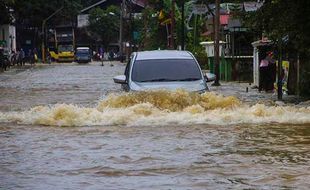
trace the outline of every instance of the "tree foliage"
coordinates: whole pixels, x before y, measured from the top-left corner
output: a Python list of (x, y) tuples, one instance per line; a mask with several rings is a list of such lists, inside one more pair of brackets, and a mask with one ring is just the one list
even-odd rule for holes
[[(241, 15), (247, 27), (270, 38), (275, 42), (280, 42), (285, 44), (284, 48), (289, 56), (297, 57), (298, 54), (300, 59), (301, 73), (300, 82), (301, 90), (301, 94), (310, 96), (310, 37), (309, 33), (310, 29), (310, 17), (309, 13), (310, 7), (310, 0), (300, 0), (296, 1), (286, 0), (265, 0), (263, 6), (256, 12), (249, 13), (245, 13)], [(282, 40), (285, 39), (285, 42)]]
[(61, 13), (61, 16), (70, 19), (75, 19), (76, 15), (81, 8), (82, 7), (81, 0), (52, 0), (54, 1), (46, 0), (0, 0), (0, 23), (7, 23), (12, 21), (9, 12), (10, 8), (12, 11), (12, 15), (15, 19), (13, 20), (18, 24), (26, 25), (30, 27), (37, 27), (41, 26), (43, 20), (45, 19), (58, 9), (63, 6), (64, 8)]
[(262, 32), (266, 36), (275, 41), (277, 41), (281, 38), (288, 36), (293, 43), (295, 47), (299, 49), (301, 48), (307, 51), (309, 48), (309, 44), (310, 38), (309, 34), (310, 24), (310, 15), (307, 13), (310, 9), (310, 1), (306, 0), (293, 1), (287, 0), (266, 0), (262, 7), (256, 12), (245, 13), (242, 15), (246, 25), (253, 30)]
[(103, 43), (105, 46), (107, 48), (111, 41), (116, 41), (117, 38), (118, 40), (119, 33), (119, 29), (120, 23), (119, 25), (120, 15), (120, 11), (119, 7), (113, 6), (114, 5), (107, 7), (108, 8), (104, 10), (100, 8), (96, 8), (91, 11), (89, 17), (89, 30), (95, 35), (100, 38)]
[(0, 3), (0, 25), (3, 24), (7, 24), (11, 22), (13, 18), (12, 17), (10, 11), (10, 7), (14, 2), (14, 0), (1, 0)]

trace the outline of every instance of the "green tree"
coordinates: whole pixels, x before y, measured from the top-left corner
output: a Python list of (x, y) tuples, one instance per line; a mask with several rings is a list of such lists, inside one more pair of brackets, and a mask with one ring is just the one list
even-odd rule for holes
[(111, 5), (104, 10), (100, 8), (96, 8), (91, 11), (89, 17), (89, 30), (95, 35), (101, 39), (106, 49), (109, 45), (112, 42), (117, 40), (119, 35), (119, 21), (120, 11), (119, 7), (118, 7)]
[(13, 19), (10, 13), (10, 10), (13, 4), (14, 4), (14, 0), (4, 0), (0, 1), (0, 25), (2, 24), (6, 24), (10, 23)]
[(265, 0), (264, 4), (258, 11), (250, 13), (246, 13), (240, 14), (244, 21), (247, 27), (270, 38), (275, 42), (281, 42), (284, 36), (288, 39), (287, 46), (283, 48), (287, 51), (287, 54), (297, 56), (293, 54), (298, 54), (300, 58), (301, 74), (300, 86), (301, 88), (301, 94), (308, 96), (310, 95), (310, 52), (310, 37), (309, 33), (310, 29), (310, 17), (309, 13), (310, 7), (310, 1), (306, 0), (291, 1), (289, 0)]
[(42, 25), (42, 21), (45, 19), (62, 6), (65, 8), (61, 11), (61, 17), (63, 17), (67, 19), (73, 20), (82, 6), (81, 5), (81, 0), (57, 0), (53, 1), (47, 0), (26, 0), (28, 1), (20, 0), (16, 0), (12, 3), (12, 7), (14, 10), (14, 14), (16, 21), (17, 24), (21, 24), (33, 27), (39, 27)]
[(166, 47), (167, 41), (166, 32), (160, 24), (160, 22), (158, 18), (159, 10), (160, 12), (160, 7), (156, 8), (150, 4), (147, 8), (143, 10), (142, 15), (143, 21), (144, 27), (143, 25), (142, 41), (141, 45), (144, 50), (151, 50), (160, 48), (161, 49), (165, 49)]

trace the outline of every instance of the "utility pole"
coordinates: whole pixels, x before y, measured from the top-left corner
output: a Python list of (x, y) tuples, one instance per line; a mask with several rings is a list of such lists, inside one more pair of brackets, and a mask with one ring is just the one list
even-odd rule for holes
[(278, 46), (278, 80), (277, 84), (278, 90), (278, 100), (282, 100), (282, 94), (283, 96), (282, 87), (282, 38), (280, 38), (278, 42), (279, 43)]
[(216, 77), (216, 78), (213, 84), (211, 85), (216, 86), (220, 86), (219, 80), (220, 76), (219, 69), (220, 62), (219, 47), (219, 35), (220, 17), (220, 0), (215, 0), (216, 9), (215, 10), (215, 36), (214, 51), (215, 55), (214, 59), (215, 59), (214, 69)]
[(181, 29), (182, 27), (181, 38), (182, 38), (181, 41), (181, 50), (184, 50), (185, 42), (185, 33), (184, 29), (185, 31), (184, 22), (184, 8), (185, 0), (182, 0), (181, 9)]
[(120, 24), (119, 39), (119, 43), (120, 59), (122, 63), (123, 61), (123, 15), (125, 3), (125, 0), (122, 0), (121, 4), (120, 17)]
[(174, 49), (175, 47), (174, 38), (175, 22), (175, 0), (172, 0), (172, 4), (171, 7), (172, 5), (171, 14), (171, 36), (170, 40), (171, 38), (171, 44), (170, 42), (171, 49)]
[(297, 76), (296, 85), (297, 89), (296, 93), (299, 97), (300, 93), (300, 84), (299, 86), (300, 82), (300, 65), (299, 52), (297, 55)]
[(45, 36), (45, 26), (47, 21), (59, 12), (65, 7), (63, 6), (62, 6), (53, 13), (50, 16), (43, 20), (42, 25), (42, 51), (41, 49), (42, 53), (42, 62), (45, 63), (45, 38), (46, 34)]

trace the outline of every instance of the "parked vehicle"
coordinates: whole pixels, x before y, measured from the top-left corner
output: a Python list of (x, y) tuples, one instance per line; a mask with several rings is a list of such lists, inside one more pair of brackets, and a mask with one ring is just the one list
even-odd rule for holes
[(1, 47), (0, 48), (0, 69), (5, 71), (6, 70), (10, 67), (10, 64), (8, 52), (7, 50)]
[(76, 49), (75, 56), (75, 61), (79, 63), (86, 63), (91, 62), (91, 56), (92, 58), (91, 52), (89, 47), (79, 47)]
[(50, 59), (59, 62), (70, 62), (74, 61), (75, 55), (74, 57), (75, 39), (75, 32), (73, 27), (71, 26), (61, 26), (57, 27), (52, 30), (53, 32), (49, 33), (48, 40), (48, 47), (49, 51)]
[(187, 51), (165, 50), (155, 50), (157, 51), (152, 51), (134, 52), (131, 57), (126, 67), (124, 75), (120, 75), (113, 78), (115, 83), (122, 84), (123, 89), (129, 91), (140, 91), (154, 89), (167, 89), (171, 90), (180, 89), (184, 89), (188, 91), (197, 92), (205, 92), (208, 88), (206, 83), (205, 76), (202, 72), (200, 67), (196, 59), (191, 53)]
[(70, 62), (74, 61), (74, 49), (72, 45), (59, 45), (58, 48), (58, 60), (56, 61), (61, 62)]

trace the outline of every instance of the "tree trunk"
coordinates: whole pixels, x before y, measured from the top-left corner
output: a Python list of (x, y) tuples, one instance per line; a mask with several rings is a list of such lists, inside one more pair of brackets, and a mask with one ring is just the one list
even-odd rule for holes
[(291, 95), (296, 94), (297, 92), (297, 57), (291, 57), (289, 60), (289, 72), (287, 86), (288, 90), (288, 94)]

